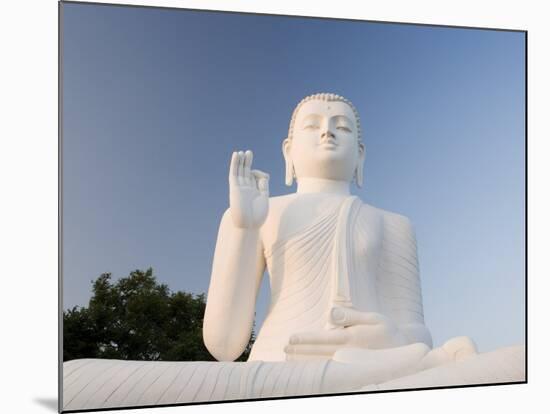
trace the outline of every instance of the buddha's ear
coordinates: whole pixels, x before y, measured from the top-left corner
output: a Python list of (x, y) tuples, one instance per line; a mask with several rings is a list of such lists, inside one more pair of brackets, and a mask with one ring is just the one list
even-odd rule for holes
[(291, 157), (290, 153), (291, 145), (291, 140), (288, 138), (284, 138), (282, 145), (282, 149), (283, 155), (285, 159), (285, 184), (292, 187), (294, 179), (294, 168)]
[(359, 143), (358, 147), (359, 155), (355, 172), (355, 178), (357, 186), (360, 188), (363, 186), (363, 173), (364, 169), (365, 153), (365, 147), (363, 143)]

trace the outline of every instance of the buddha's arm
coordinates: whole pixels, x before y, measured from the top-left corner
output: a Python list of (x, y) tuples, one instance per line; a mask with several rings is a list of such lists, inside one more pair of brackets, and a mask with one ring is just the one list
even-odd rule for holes
[(431, 348), (432, 346), (432, 339), (431, 334), (427, 327), (422, 323), (407, 323), (399, 325), (399, 329), (407, 339), (408, 343), (423, 343), (427, 345)]
[(253, 323), (256, 297), (265, 266), (260, 238), (260, 229), (267, 216), (269, 205), (268, 175), (258, 170), (251, 170), (253, 155), (251, 151), (232, 153), (229, 176), (230, 207), (223, 216), (220, 225), (214, 257), (212, 272), (203, 326), (203, 337), (206, 347), (215, 358), (221, 361), (233, 361), (241, 355), (249, 341)]
[(203, 334), (205, 345), (213, 356), (220, 361), (233, 361), (241, 355), (249, 341), (253, 324), (256, 298), (265, 266), (258, 229), (237, 228), (233, 223), (228, 209), (221, 220), (214, 257), (212, 272), (203, 327)]
[(405, 337), (409, 343), (421, 342), (431, 347), (432, 343), (431, 335), (424, 323), (423, 306), (415, 235), (411, 222), (406, 217), (395, 214), (387, 213), (385, 217), (383, 252), (381, 263), (378, 288), (385, 312), (397, 325), (399, 330)]

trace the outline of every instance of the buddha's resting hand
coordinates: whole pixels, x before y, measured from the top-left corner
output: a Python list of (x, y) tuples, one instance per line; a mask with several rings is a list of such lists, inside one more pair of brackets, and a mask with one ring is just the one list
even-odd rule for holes
[(288, 360), (312, 359), (321, 358), (331, 358), (336, 350), (346, 348), (357, 348), (378, 349), (389, 348), (406, 345), (407, 341), (396, 325), (388, 318), (381, 314), (373, 312), (362, 312), (352, 308), (336, 307), (330, 311), (331, 321), (337, 328), (317, 331), (296, 333), (291, 336), (285, 350)]
[(233, 152), (230, 165), (229, 179), (230, 195), (230, 212), (234, 225), (240, 228), (253, 229), (259, 228), (263, 223), (267, 216), (269, 204), (269, 175), (259, 170), (251, 170), (253, 155), (252, 151), (245, 151)]

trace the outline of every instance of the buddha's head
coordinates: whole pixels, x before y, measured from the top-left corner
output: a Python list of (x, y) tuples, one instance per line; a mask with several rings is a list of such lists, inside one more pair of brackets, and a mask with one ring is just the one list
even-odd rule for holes
[(282, 147), (286, 165), (286, 184), (291, 186), (295, 177), (299, 182), (301, 177), (326, 179), (351, 182), (355, 178), (357, 185), (361, 188), (363, 180), (363, 166), (365, 154), (365, 149), (361, 139), (361, 131), (358, 113), (352, 103), (343, 97), (335, 94), (327, 93), (320, 93), (308, 96), (301, 100), (294, 110), (290, 124), (288, 136), (283, 142)]

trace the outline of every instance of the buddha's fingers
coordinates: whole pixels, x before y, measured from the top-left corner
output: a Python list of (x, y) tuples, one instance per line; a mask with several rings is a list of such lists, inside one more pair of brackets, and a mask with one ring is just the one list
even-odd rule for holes
[(293, 360), (314, 359), (325, 358), (323, 359), (331, 358), (333, 354), (337, 351), (338, 347), (337, 345), (325, 345), (303, 344), (297, 345), (287, 345), (284, 350), (287, 356), (286, 360)]
[(248, 150), (244, 153), (243, 172), (243, 180), (245, 185), (253, 185), (251, 173), (251, 167), (253, 158), (253, 154), (252, 151)]
[(292, 345), (304, 344), (313, 345), (338, 345), (345, 344), (349, 339), (349, 332), (343, 329), (333, 329), (333, 330), (306, 332), (295, 334), (290, 337), (289, 344)]
[(243, 151), (239, 151), (238, 154), (237, 174), (237, 178), (239, 185), (243, 185), (244, 184), (243, 180), (244, 164), (244, 155)]
[(322, 354), (316, 355), (318, 354), (286, 354), (286, 361), (318, 361), (327, 360), (332, 358), (332, 354), (328, 354), (326, 355)]
[(378, 313), (372, 312), (362, 312), (352, 308), (336, 307), (332, 309), (330, 314), (333, 324), (344, 327), (358, 325), (374, 325), (384, 323), (384, 317)]
[(269, 174), (263, 172), (259, 170), (252, 170), (251, 173), (253, 177), (253, 178), (256, 182), (258, 190), (264, 194), (264, 195), (269, 196)]
[(236, 184), (238, 183), (237, 176), (238, 165), (239, 157), (237, 152), (233, 152), (232, 155), (230, 162), (229, 176), (229, 180), (230, 184)]

